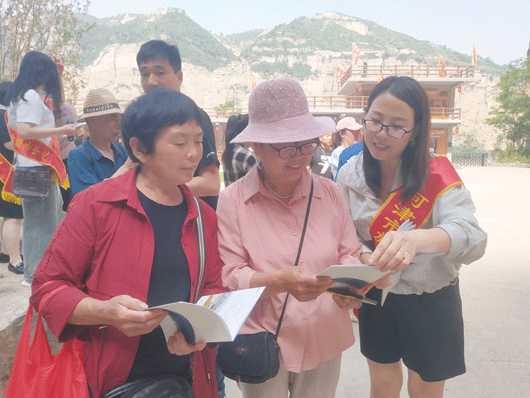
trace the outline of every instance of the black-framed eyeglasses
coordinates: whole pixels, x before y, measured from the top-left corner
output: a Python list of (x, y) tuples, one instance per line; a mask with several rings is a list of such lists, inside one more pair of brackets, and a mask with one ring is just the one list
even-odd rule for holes
[(314, 139), (313, 141), (307, 142), (297, 145), (291, 145), (278, 148), (273, 144), (269, 144), (270, 147), (276, 151), (281, 159), (290, 159), (295, 157), (299, 153), (302, 155), (310, 155), (314, 153), (318, 146), (318, 142)]
[(377, 120), (367, 119), (363, 119), (362, 122), (366, 130), (371, 133), (377, 134), (384, 129), (387, 135), (393, 138), (400, 139), (406, 134), (411, 133), (414, 129), (414, 127), (410, 129), (406, 129), (400, 126), (394, 125), (388, 125), (384, 124)]

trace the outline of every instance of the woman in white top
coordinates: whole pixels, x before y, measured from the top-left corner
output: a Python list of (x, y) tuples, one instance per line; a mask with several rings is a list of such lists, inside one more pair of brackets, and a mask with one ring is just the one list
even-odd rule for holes
[(340, 170), (337, 181), (346, 192), (352, 218), (364, 247), (360, 257), (363, 262), (395, 275), (395, 283), (385, 301), (381, 290), (373, 289), (367, 295), (383, 304), (375, 306), (363, 305), (360, 312), (359, 325), (362, 352), (369, 364), (372, 398), (399, 397), (403, 381), (402, 363), (407, 367), (409, 397), (442, 398), (445, 380), (465, 373), (462, 305), (459, 291), (458, 276), (461, 265), (477, 261), (484, 253), (487, 237), (474, 215), (475, 209), (470, 194), (450, 162), (444, 157), (430, 157), (429, 150), (431, 121), (428, 98), (420, 84), (411, 78), (394, 76), (385, 79), (375, 86), (368, 100), (367, 112), (363, 120), (364, 152), (350, 160)]
[[(60, 108), (62, 103), (61, 84), (56, 64), (48, 55), (35, 51), (31, 51), (26, 54), (22, 60), (18, 75), (14, 82), (8, 95), (10, 104), (8, 112), (9, 122), (9, 127), (14, 128), (20, 138), (27, 140), (38, 140), (47, 145), (51, 145), (53, 136), (74, 135), (75, 131), (74, 125), (66, 125), (59, 128), (55, 128), (55, 119), (60, 116)], [(34, 271), (60, 219), (62, 202), (58, 187), (53, 178), (49, 181), (50, 187), (48, 195), (43, 199), (31, 197), (24, 197), (22, 203), (25, 220), (23, 226), (24, 283), (27, 287), (31, 284)], [(15, 168), (42, 168), (47, 167), (34, 158), (30, 158), (21, 154), (15, 148)]]

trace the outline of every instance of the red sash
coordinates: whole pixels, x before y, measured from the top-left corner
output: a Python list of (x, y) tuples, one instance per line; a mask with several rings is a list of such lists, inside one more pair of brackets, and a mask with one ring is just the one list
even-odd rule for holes
[[(3, 184), (2, 189), (0, 194), (3, 200), (12, 203), (19, 205), (21, 204), (21, 198), (12, 193), (12, 186), (13, 182), (12, 175), (14, 168), (11, 162), (0, 153), (0, 182)], [(4, 117), (6, 128), (8, 122), (7, 111), (4, 113)]]
[(415, 224), (416, 228), (420, 228), (429, 220), (435, 203), (439, 196), (452, 188), (463, 184), (463, 183), (453, 166), (446, 157), (441, 156), (431, 159), (429, 166), (429, 172), (424, 187), (409, 200), (405, 202), (401, 201), (401, 191), (396, 191), (391, 194), (381, 206), (372, 219), (369, 230), (375, 246), (381, 241), (387, 232), (397, 230), (405, 221), (409, 220)]
[[(402, 224), (408, 220), (414, 223), (416, 228), (420, 228), (429, 220), (435, 203), (439, 196), (452, 188), (463, 184), (463, 183), (453, 166), (446, 157), (440, 156), (432, 159), (429, 164), (429, 172), (424, 187), (409, 200), (404, 202), (401, 201), (401, 194), (399, 190), (392, 193), (381, 206), (373, 218), (370, 224), (369, 230), (375, 247), (382, 240), (387, 232), (397, 230)], [(361, 293), (365, 294), (376, 285), (370, 284), (361, 289)], [(358, 316), (358, 311), (353, 312)]]
[[(70, 185), (65, 165), (64, 164), (60, 155), (60, 147), (58, 138), (55, 136), (51, 136), (51, 145), (49, 146), (41, 141), (36, 139), (25, 139), (19, 136), (15, 129), (7, 127), (14, 147), (15, 152), (51, 168), (54, 173), (54, 179), (57, 184), (64, 189), (68, 189)], [(13, 202), (16, 197), (13, 192), (13, 166), (11, 166), (11, 172), (7, 174), (2, 192), (2, 196), (5, 200)], [(8, 116), (6, 111), (5, 115), (6, 125), (8, 125)]]
[(21, 204), (21, 198), (15, 195), (12, 191), (12, 187), (13, 181), (12, 176), (14, 169), (13, 165), (0, 153), (0, 181), (4, 185), (2, 186), (1, 195), (2, 199), (8, 202), (13, 203), (19, 205)]

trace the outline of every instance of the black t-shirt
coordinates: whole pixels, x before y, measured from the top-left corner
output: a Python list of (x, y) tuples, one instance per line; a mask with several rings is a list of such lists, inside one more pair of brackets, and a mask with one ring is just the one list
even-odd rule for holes
[[(219, 163), (217, 155), (214, 132), (214, 128), (208, 115), (205, 111), (201, 109), (201, 115), (200, 126), (203, 132), (203, 155), (195, 172), (195, 176), (199, 175), (202, 170), (203, 169), (208, 166), (214, 164), (218, 167)], [(216, 209), (218, 197), (216, 196), (209, 196), (205, 197), (201, 197), (213, 208)]]
[(6, 111), (4, 110), (0, 110), (0, 153), (11, 163), (13, 163), (14, 152), (7, 149), (4, 144), (11, 141), (9, 134), (8, 129), (5, 122), (4, 115)]
[[(178, 301), (188, 301), (190, 294), (190, 279), (187, 259), (183, 250), (181, 239), (182, 228), (187, 212), (187, 206), (185, 200), (179, 206), (166, 206), (154, 202), (138, 191), (138, 195), (141, 203), (153, 228), (155, 241), (155, 249), (147, 302), (150, 307)], [(161, 328), (157, 327), (154, 331), (141, 337), (139, 346), (133, 366), (129, 376), (129, 381), (136, 380), (143, 377), (157, 376), (169, 374), (190, 377), (191, 373), (189, 356), (177, 356), (169, 353), (164, 335)]]

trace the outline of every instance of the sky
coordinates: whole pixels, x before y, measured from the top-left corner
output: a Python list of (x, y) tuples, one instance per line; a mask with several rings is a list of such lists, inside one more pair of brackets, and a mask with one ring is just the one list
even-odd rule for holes
[(418, 39), (431, 41), (470, 55), (474, 45), (479, 55), (490, 58), (500, 64), (505, 64), (526, 55), (530, 40), (530, 0), (407, 0), (369, 0), (362, 2), (358, 1), (312, 0), (287, 1), (283, 0), (230, 0), (214, 1), (192, 0), (112, 0), (91, 0), (89, 14), (99, 17), (107, 17), (125, 13), (149, 13), (161, 8), (174, 7), (184, 9), (192, 19), (211, 32), (229, 34), (259, 28), (268, 29), (282, 23), (287, 23), (300, 16), (312, 16), (320, 12), (336, 12), (373, 21), (393, 30), (410, 35)]

